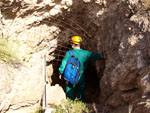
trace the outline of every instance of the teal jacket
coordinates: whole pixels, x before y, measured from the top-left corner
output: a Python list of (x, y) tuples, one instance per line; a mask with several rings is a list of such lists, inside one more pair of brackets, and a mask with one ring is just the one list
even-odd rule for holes
[[(80, 74), (79, 81), (82, 77), (84, 80), (84, 71), (85, 71), (87, 67), (89, 62), (97, 60), (100, 60), (102, 58), (99, 54), (91, 52), (86, 50), (80, 49), (72, 49), (73, 53), (76, 58), (78, 58), (78, 59), (80, 62)], [(62, 62), (59, 68), (59, 74), (63, 74), (65, 68), (68, 60), (71, 56), (70, 55), (69, 51), (67, 51), (63, 60), (62, 61)]]

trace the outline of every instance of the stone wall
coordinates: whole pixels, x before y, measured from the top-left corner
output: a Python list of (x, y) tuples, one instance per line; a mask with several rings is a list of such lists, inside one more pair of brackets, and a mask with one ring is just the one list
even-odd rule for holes
[[(148, 113), (150, 108), (149, 103), (150, 103), (149, 98), (150, 90), (149, 92), (150, 83), (149, 85), (150, 71), (149, 72), (150, 64), (150, 49), (149, 51), (150, 43), (150, 20), (150, 11), (144, 9), (140, 1), (136, 0), (67, 0), (1, 0), (0, 5), (1, 9), (0, 14), (0, 36), (7, 39), (17, 41), (21, 46), (19, 55), (21, 61), (30, 71), (27, 77), (34, 74), (33, 70), (37, 70), (38, 75), (39, 67), (37, 67), (41, 64), (44, 53), (47, 55), (47, 62), (49, 62), (55, 58), (51, 53), (56, 53), (57, 46), (68, 42), (71, 36), (76, 35), (81, 35), (83, 38), (83, 48), (99, 53), (104, 52), (106, 56), (105, 62), (96, 62), (96, 68), (100, 81), (99, 85), (100, 89), (99, 101), (107, 106), (111, 106), (111, 110), (110, 113), (112, 113), (121, 108), (127, 109), (132, 106), (132, 113)], [(4, 107), (2, 103), (6, 103), (7, 100), (1, 98), (1, 110), (8, 111), (14, 104), (13, 102)], [(14, 84), (21, 84), (14, 81), (19, 79), (17, 75), (12, 80)], [(52, 74), (53, 69), (49, 69), (48, 73)], [(10, 90), (12, 86), (8, 86), (6, 89)], [(40, 100), (36, 98), (34, 102), (38, 102)], [(21, 83), (26, 83), (28, 79)], [(11, 80), (6, 80), (5, 84)], [(5, 94), (2, 89), (2, 95)], [(19, 73), (22, 71), (14, 72), (15, 73)], [(25, 75), (23, 73), (19, 76)], [(26, 71), (26, 68), (22, 69)], [(28, 106), (28, 103), (24, 105)], [(38, 80), (42, 80), (42, 78)]]

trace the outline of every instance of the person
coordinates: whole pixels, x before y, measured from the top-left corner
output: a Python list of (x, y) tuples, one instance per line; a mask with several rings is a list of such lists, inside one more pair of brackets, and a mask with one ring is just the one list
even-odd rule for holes
[[(85, 77), (84, 73), (88, 65), (91, 61), (99, 60), (103, 58), (102, 57), (100, 54), (96, 53), (86, 50), (81, 49), (80, 47), (82, 40), (83, 39), (79, 36), (73, 36), (71, 40), (73, 50), (72, 48), (73, 55), (80, 61), (80, 69), (79, 82), (75, 85), (73, 85), (67, 81), (66, 82), (66, 96), (72, 100), (75, 100), (75, 94), (77, 97), (77, 99), (83, 102), (86, 102), (85, 93), (84, 95), (85, 91)], [(59, 68), (59, 78), (62, 79), (62, 75), (65, 69), (65, 67), (69, 58), (71, 57), (69, 51), (67, 51), (65, 55)]]

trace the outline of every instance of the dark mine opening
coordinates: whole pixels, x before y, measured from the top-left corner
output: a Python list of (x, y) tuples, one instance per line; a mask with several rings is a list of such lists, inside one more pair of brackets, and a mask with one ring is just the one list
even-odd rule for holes
[[(87, 50), (89, 50), (93, 52), (97, 52), (95, 50), (96, 43), (91, 40), (92, 38), (86, 30), (80, 26), (81, 25), (75, 22), (70, 19), (66, 18), (62, 19), (61, 17), (59, 18), (54, 18), (55, 21), (55, 19), (58, 20), (53, 22), (53, 17), (51, 21), (44, 20), (43, 22), (46, 24), (50, 25), (53, 24), (57, 26), (61, 29), (62, 32), (58, 35), (57, 40), (57, 44), (55, 49), (53, 53), (48, 55), (53, 56), (54, 56), (55, 59), (47, 63), (47, 65), (53, 64), (52, 65), (53, 69), (53, 73), (51, 77), (52, 82), (51, 85), (59, 84), (64, 90), (65, 92), (65, 80), (60, 80), (59, 77), (59, 67), (61, 64), (61, 62), (65, 55), (66, 51), (67, 51), (73, 48), (71, 47), (70, 42), (72, 40), (70, 40), (72, 36), (77, 35), (81, 36), (83, 39), (83, 43), (81, 44), (81, 48)], [(100, 88), (99, 84), (101, 77), (102, 75), (103, 77), (103, 72), (104, 68), (102, 70), (100, 65), (99, 68), (100, 66), (99, 72), (96, 68), (96, 64), (97, 63), (93, 62), (91, 63), (90, 63), (85, 73), (86, 81), (86, 86), (85, 93), (86, 99), (88, 103), (98, 102), (98, 100), (100, 93)], [(93, 42), (93, 45), (89, 45), (89, 42)], [(100, 64), (105, 65), (105, 63), (100, 63)], [(97, 61), (95, 62), (99, 62), (101, 61)], [(103, 66), (102, 67), (105, 67)]]
[(98, 78), (96, 68), (94, 64), (92, 63), (90, 63), (85, 73), (86, 79), (86, 89), (85, 93), (87, 100), (88, 104), (89, 103), (97, 102), (96, 103), (98, 102), (98, 97), (100, 92), (99, 83), (100, 79)]
[[(97, 61), (95, 62), (89, 63), (88, 67), (85, 72), (86, 84), (85, 92), (86, 100), (87, 103), (94, 103), (92, 102), (98, 103), (98, 99), (100, 94), (100, 88), (99, 86), (100, 78), (102, 78), (98, 76), (102, 76), (102, 71), (103, 73), (102, 69), (100, 69), (100, 73), (97, 72), (96, 67), (96, 62), (100, 62), (101, 61)], [(71, 42), (65, 42), (57, 44), (59, 45), (54, 52), (53, 56), (55, 56), (55, 59), (47, 64), (52, 64), (53, 66), (53, 75), (51, 76), (52, 82), (51, 86), (52, 85), (59, 84), (63, 89), (65, 93), (65, 80), (60, 80), (59, 77), (59, 70), (58, 72), (59, 67), (61, 64), (61, 62), (65, 55), (66, 51), (70, 50), (71, 48), (72, 50), (70, 43)], [(104, 65), (103, 63), (102, 65)]]

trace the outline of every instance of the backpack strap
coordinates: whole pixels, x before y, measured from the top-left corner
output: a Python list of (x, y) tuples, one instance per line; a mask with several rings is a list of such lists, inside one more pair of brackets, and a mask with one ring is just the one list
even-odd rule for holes
[(70, 56), (73, 57), (74, 57), (72, 50), (69, 50)]

